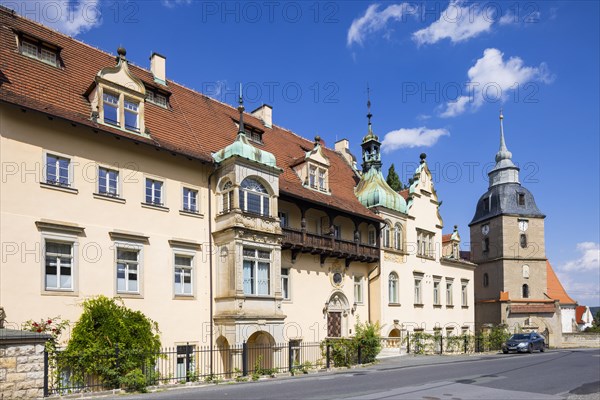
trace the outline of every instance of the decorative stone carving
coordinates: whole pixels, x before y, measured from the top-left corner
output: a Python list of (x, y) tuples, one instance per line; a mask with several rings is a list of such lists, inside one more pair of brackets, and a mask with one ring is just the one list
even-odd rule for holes
[(4, 309), (4, 307), (0, 306), (0, 329), (2, 329), (4, 328), (4, 324), (6, 319), (6, 313)]

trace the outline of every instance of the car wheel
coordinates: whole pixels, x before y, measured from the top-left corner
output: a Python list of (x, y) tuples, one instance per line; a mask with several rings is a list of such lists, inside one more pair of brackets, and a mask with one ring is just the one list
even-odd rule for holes
[(502, 350), (503, 354), (508, 354), (508, 350)]
[(540, 348), (540, 352), (545, 352), (545, 343), (542, 343), (541, 347)]
[(531, 344), (529, 344), (528, 349), (528, 353), (532, 353), (533, 351), (533, 345)]

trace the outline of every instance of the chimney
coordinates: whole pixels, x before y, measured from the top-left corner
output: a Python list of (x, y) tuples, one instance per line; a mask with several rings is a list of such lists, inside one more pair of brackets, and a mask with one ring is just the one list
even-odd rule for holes
[(349, 141), (345, 138), (335, 142), (335, 150), (340, 153), (343, 157), (354, 170), (357, 170), (357, 164), (355, 156), (350, 152), (349, 145)]
[(264, 104), (263, 105), (257, 108), (253, 111), (252, 110), (251, 114), (259, 119), (263, 122), (264, 126), (268, 128), (272, 128), (272, 108), (270, 105)]
[(166, 57), (163, 56), (155, 52), (153, 52), (150, 58), (150, 68), (152, 73), (154, 77), (155, 82), (159, 83), (166, 86)]

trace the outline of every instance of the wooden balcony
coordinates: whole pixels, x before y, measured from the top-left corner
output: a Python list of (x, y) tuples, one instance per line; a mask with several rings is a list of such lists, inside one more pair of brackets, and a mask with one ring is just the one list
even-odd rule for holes
[(320, 235), (290, 228), (282, 228), (283, 234), (282, 245), (282, 249), (290, 249), (292, 252), (292, 260), (295, 260), (298, 253), (308, 253), (320, 255), (322, 264), (327, 257), (344, 258), (347, 267), (351, 261), (370, 262), (374, 262), (379, 260), (379, 249), (375, 246), (368, 245), (351, 241), (337, 239), (329, 235)]

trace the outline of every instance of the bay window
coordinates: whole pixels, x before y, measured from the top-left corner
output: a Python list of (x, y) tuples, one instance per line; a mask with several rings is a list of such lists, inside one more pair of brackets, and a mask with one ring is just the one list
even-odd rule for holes
[(269, 216), (270, 209), (269, 204), (270, 199), (267, 190), (261, 183), (254, 179), (250, 178), (247, 178), (242, 181), (239, 192), (240, 207), (243, 211), (264, 216)]
[(251, 295), (270, 295), (270, 279), (271, 257), (271, 252), (269, 251), (243, 247), (243, 288), (244, 294)]

